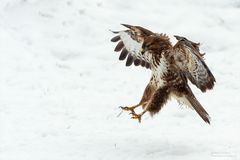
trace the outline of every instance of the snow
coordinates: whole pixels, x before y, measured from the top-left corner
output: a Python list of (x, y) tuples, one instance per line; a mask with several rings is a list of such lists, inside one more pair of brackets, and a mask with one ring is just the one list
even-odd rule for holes
[[(171, 159), (200, 160), (205, 159), (224, 160), (235, 160), (240, 158), (240, 110), (239, 106), (240, 80), (239, 64), (240, 52), (239, 38), (240, 34), (240, 2), (236, 0), (204, 0), (200, 1), (186, 0), (161, 1), (153, 0), (142, 2), (135, 0), (128, 1), (114, 0), (79, 0), (0, 0), (0, 127), (0, 160), (88, 160), (159, 159), (166, 160)], [(217, 83), (213, 90), (203, 94), (199, 90), (192, 86), (195, 94), (212, 118), (211, 125), (205, 124), (195, 112), (188, 108), (179, 106), (174, 100), (170, 102), (152, 119), (148, 114), (144, 116), (141, 125), (134, 120), (130, 119), (130, 115), (123, 113), (118, 117), (120, 110), (117, 106), (137, 104), (140, 99), (143, 91), (151, 75), (150, 71), (140, 67), (125, 67), (123, 62), (118, 61), (118, 54), (113, 52), (114, 44), (109, 41), (113, 35), (108, 29), (119, 30), (123, 29), (120, 23), (140, 25), (153, 31), (166, 33), (171, 36), (171, 41), (175, 42), (173, 35), (180, 35), (202, 44), (201, 48), (206, 54), (206, 62), (216, 77)]]

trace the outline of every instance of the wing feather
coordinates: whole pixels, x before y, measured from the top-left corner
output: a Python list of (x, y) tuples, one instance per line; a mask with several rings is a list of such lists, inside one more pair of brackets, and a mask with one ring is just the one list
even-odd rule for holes
[(125, 60), (128, 54), (128, 50), (127, 52), (126, 48), (123, 48), (123, 49), (120, 54), (119, 59), (120, 60)]
[(115, 48), (114, 51), (117, 52), (121, 51), (121, 50), (124, 46), (124, 45), (123, 41), (120, 41)]
[(141, 62), (141, 60), (137, 59), (134, 60), (134, 65), (137, 66), (139, 66)]
[(183, 72), (186, 77), (203, 92), (204, 92), (209, 89), (212, 89), (214, 85), (215, 79), (213, 75), (204, 61), (203, 56), (204, 55), (199, 52), (199, 48), (195, 48), (197, 47), (192, 45), (193, 42), (189, 41), (185, 38), (178, 41), (174, 48), (173, 56), (175, 61), (176, 67), (181, 72)]
[(120, 40), (120, 36), (118, 35), (114, 37), (111, 39), (111, 42), (116, 42)]
[(120, 31), (116, 32), (116, 31), (112, 33), (119, 34), (111, 39), (112, 42), (118, 42), (117, 46), (115, 47), (114, 51), (119, 52), (121, 51), (119, 58), (119, 60), (125, 60), (127, 56), (126, 65), (127, 66), (129, 66), (133, 64), (136, 66), (140, 66), (148, 68), (150, 68), (149, 56), (145, 54), (144, 55), (141, 53), (142, 49), (142, 45), (146, 37), (154, 33), (142, 27), (138, 26), (133, 26), (125, 24), (121, 24), (124, 26), (128, 28), (128, 30)]
[(126, 66), (130, 66), (133, 62), (134, 59), (132, 55), (129, 54), (126, 62)]
[(145, 63), (146, 65), (145, 61), (141, 61), (141, 66), (144, 67), (145, 67)]

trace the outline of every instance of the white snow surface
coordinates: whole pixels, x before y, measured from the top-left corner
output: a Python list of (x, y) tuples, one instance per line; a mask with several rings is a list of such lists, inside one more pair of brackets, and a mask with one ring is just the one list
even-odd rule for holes
[[(240, 0), (203, 0), (199, 1), (189, 0), (174, 0), (170, 1), (156, 0), (143, 1), (133, 0), (125, 1), (119, 0), (0, 0), (0, 160), (145, 160), (173, 160), (177, 159), (192, 160), (221, 160), (225, 159), (232, 160), (240, 159), (240, 61)], [(175, 101), (170, 101), (153, 119), (148, 113), (144, 116), (141, 125), (134, 120), (125, 112), (117, 117), (120, 110), (118, 106), (132, 105), (138, 103), (151, 75), (150, 71), (140, 67), (125, 67), (125, 62), (118, 61), (118, 53), (114, 53), (113, 50), (116, 44), (109, 42), (113, 35), (109, 30), (121, 30), (125, 28), (120, 23), (140, 25), (155, 32), (166, 33), (170, 36), (173, 43), (177, 42), (172, 35), (185, 36), (191, 40), (202, 44), (201, 48), (202, 52), (206, 52), (206, 62), (216, 78), (217, 82), (213, 90), (203, 94), (196, 87), (192, 86), (195, 94), (212, 118), (211, 125), (205, 124), (194, 111), (179, 104)]]

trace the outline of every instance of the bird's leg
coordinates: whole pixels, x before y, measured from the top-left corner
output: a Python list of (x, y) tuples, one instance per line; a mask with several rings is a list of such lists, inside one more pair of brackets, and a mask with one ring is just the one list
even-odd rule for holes
[[(156, 89), (155, 88), (152, 84), (151, 81), (146, 87), (143, 94), (141, 101), (137, 105), (130, 107), (120, 107), (123, 109), (121, 110), (130, 111), (130, 114), (132, 114), (132, 118), (134, 119), (138, 119), (139, 122), (141, 122), (141, 117), (144, 113), (148, 111), (149, 106), (148, 103), (150, 102), (151, 98), (154, 93)], [(142, 113), (138, 114), (137, 115), (135, 111), (133, 110), (138, 107), (141, 106), (145, 109), (144, 110)]]
[[(142, 115), (146, 113), (147, 112), (149, 107), (147, 106), (149, 106), (148, 104), (140, 114), (136, 114), (135, 112), (130, 113), (132, 114), (132, 119), (137, 119), (139, 123), (141, 123), (141, 119)], [(145, 105), (147, 103), (146, 101)]]
[(144, 114), (148, 111), (153, 114), (159, 112), (160, 110), (167, 101), (169, 97), (170, 91), (169, 93), (169, 88), (168, 86), (164, 86), (164, 87), (159, 88), (154, 94), (148, 102), (144, 109), (142, 113), (138, 114), (134, 113), (132, 113), (133, 116), (132, 117), (133, 119), (137, 119), (140, 123), (141, 122), (141, 118), (143, 114)]
[(129, 113), (133, 115), (136, 114), (134, 110), (136, 108), (142, 105), (144, 105), (148, 102), (142, 102), (138, 104), (130, 107), (125, 106), (127, 107), (123, 107), (121, 106), (120, 108), (125, 111), (129, 111), (132, 113)]
[(142, 105), (141, 104), (140, 102), (139, 104), (129, 107), (127, 106), (123, 107), (121, 106), (120, 108), (125, 111), (131, 111), (131, 113), (135, 113), (134, 109)]

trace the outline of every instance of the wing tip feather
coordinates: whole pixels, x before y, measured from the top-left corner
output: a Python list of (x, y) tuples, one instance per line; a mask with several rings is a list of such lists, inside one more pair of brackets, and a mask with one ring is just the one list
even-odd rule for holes
[(111, 39), (111, 42), (117, 42), (121, 39), (119, 35), (116, 36)]
[(126, 59), (126, 58), (128, 54), (128, 50), (127, 52), (126, 48), (123, 48), (122, 52), (120, 53), (119, 60), (121, 60), (121, 61)]
[(114, 51), (117, 52), (121, 51), (121, 50), (124, 46), (124, 45), (123, 41), (120, 41), (115, 48)]
[(212, 80), (208, 81), (208, 82), (204, 84), (199, 86), (199, 87), (202, 92), (206, 92), (208, 90), (214, 89), (213, 88), (215, 84), (213, 83), (216, 81), (213, 80)]
[(127, 28), (131, 29), (133, 26), (127, 24), (123, 24), (123, 22), (121, 25)]
[(133, 60), (134, 60), (132, 55), (129, 54), (126, 62), (126, 66), (131, 66), (133, 62)]

